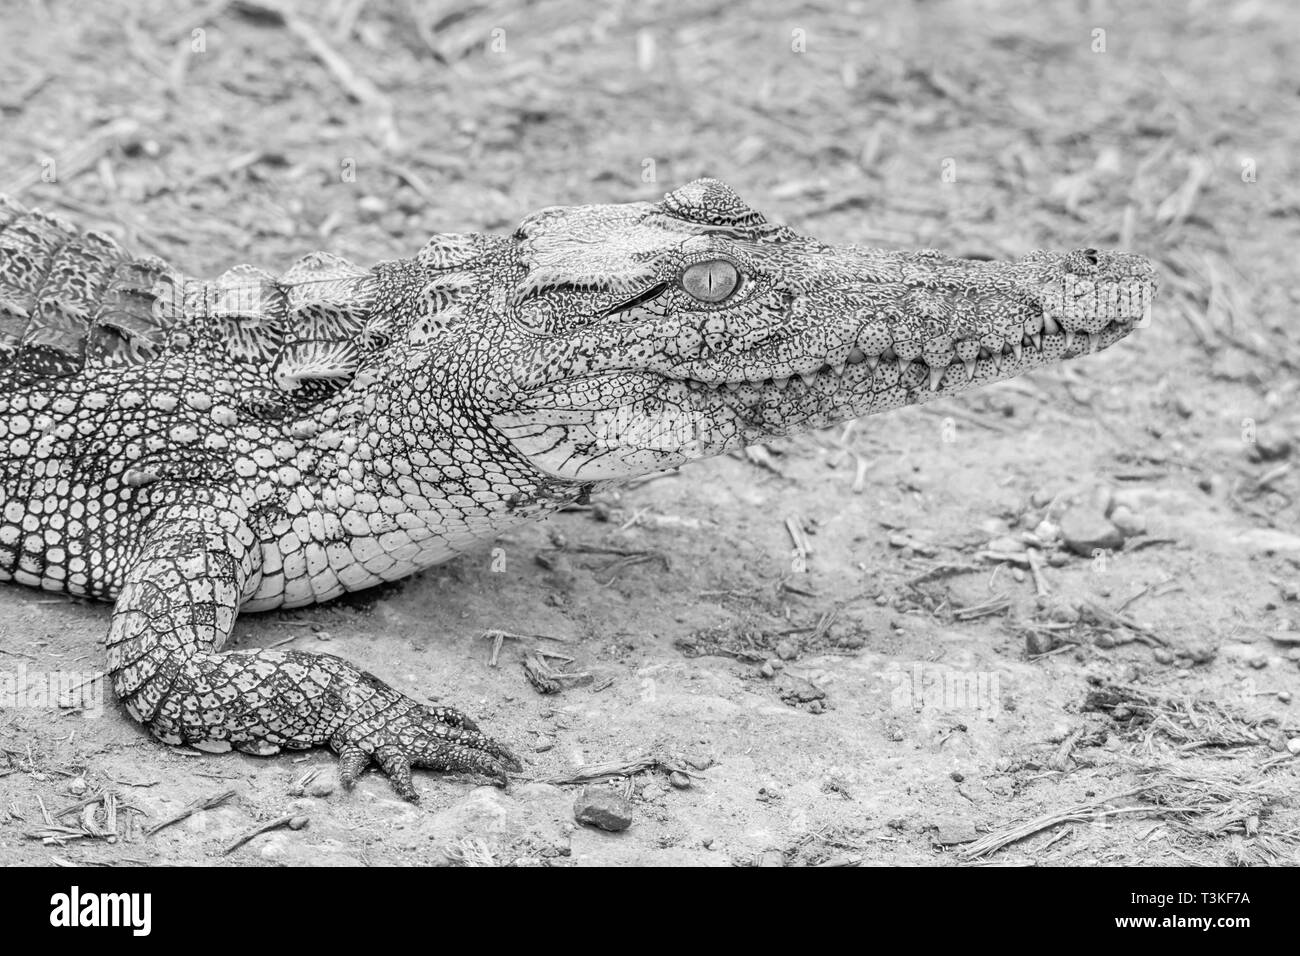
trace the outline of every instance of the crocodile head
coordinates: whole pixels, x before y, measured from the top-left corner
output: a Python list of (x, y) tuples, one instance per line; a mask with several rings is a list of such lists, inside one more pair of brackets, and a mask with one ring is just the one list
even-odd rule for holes
[(1014, 262), (954, 259), (935, 252), (896, 252), (825, 244), (768, 221), (721, 182), (704, 178), (669, 193), (661, 202), (552, 208), (527, 218), (512, 241), (518, 279), (505, 311), (514, 331), (500, 353), (492, 423), (539, 471), (556, 478), (580, 482), (633, 477), (778, 436), (952, 394), (1108, 347), (1148, 320), (1157, 282), (1151, 265), (1142, 257), (1088, 249), (1062, 253), (1036, 252)]

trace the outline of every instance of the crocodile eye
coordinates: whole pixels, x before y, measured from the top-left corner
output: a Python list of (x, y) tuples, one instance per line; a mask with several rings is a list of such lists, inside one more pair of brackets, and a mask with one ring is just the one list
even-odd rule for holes
[(690, 295), (704, 302), (719, 302), (727, 298), (738, 286), (740, 278), (738, 271), (733, 264), (725, 260), (711, 260), (692, 264), (685, 269), (681, 276), (681, 285)]

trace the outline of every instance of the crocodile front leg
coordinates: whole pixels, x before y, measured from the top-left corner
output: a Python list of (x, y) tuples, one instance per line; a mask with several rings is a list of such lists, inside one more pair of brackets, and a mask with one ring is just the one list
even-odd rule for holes
[(187, 499), (154, 513), (146, 526), (141, 551), (126, 570), (108, 638), (108, 667), (116, 693), (130, 714), (160, 740), (220, 753), (233, 748), (259, 755), (326, 744), (339, 754), (341, 780), (348, 787), (374, 759), (406, 800), (418, 800), (411, 778), (411, 767), (483, 773), (504, 784), (506, 771), (521, 769), (515, 757), (454, 709), (421, 705), (370, 674), (332, 655), (264, 649), (220, 652), (230, 633), (240, 604), (258, 583), (259, 548), (252, 530), (232, 502)]

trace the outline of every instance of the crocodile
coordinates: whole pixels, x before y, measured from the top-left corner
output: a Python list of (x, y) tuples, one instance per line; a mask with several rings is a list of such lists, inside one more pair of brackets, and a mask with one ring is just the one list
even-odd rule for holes
[(335, 655), (268, 648), (223, 650), (238, 613), (304, 606), (417, 573), (616, 483), (781, 436), (945, 396), (1106, 348), (1149, 319), (1157, 282), (1151, 263), (1136, 255), (1092, 249), (1036, 253), (1004, 262), (826, 244), (768, 219), (718, 180), (700, 179), (652, 201), (546, 208), (528, 216), (510, 235), (438, 234), (414, 256), (363, 268), (327, 252), (310, 254), (279, 275), (242, 265), (209, 280), (189, 277), (155, 257), (130, 256), (111, 238), (0, 198), (0, 579), (112, 602), (105, 669), (119, 703), (159, 741), (214, 753), (331, 747), (346, 787), (376, 763), (402, 797), (416, 801), (412, 767), (485, 775), (501, 785), (522, 768), (514, 754), (455, 708), (423, 704)]

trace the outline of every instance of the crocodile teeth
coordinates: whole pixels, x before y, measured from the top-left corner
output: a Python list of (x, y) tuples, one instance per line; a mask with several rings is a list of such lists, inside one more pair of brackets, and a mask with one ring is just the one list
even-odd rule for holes
[(862, 362), (867, 359), (866, 354), (859, 348), (855, 346), (850, 351), (846, 359), (846, 364), (857, 364)]
[(800, 373), (799, 376), (807, 387), (812, 387), (817, 379), (817, 375), (814, 371), (809, 373)]
[(772, 384), (779, 390), (786, 390), (790, 380), (787, 376), (786, 378), (779, 378), (773, 379)]
[(1041, 351), (1043, 344), (1043, 332), (1039, 332), (1029, 337), (1033, 342), (1035, 350)]
[(907, 361), (899, 360), (899, 378), (903, 379), (907, 377), (912, 366), (913, 360), (905, 360)]
[(1087, 333), (1088, 344), (1088, 350), (1090, 354), (1098, 351), (1101, 346), (1101, 337), (1100, 333)]
[(1057, 334), (1061, 331), (1061, 327), (1055, 318), (1050, 314), (1045, 312), (1043, 316), (1043, 323), (1042, 330), (1048, 334)]
[(1073, 331), (1067, 330), (1064, 333), (1064, 347), (1067, 352), (1070, 350), (1074, 342), (1075, 334)]
[(1023, 344), (1019, 342), (1015, 342), (1011, 347), (1016, 360), (1018, 362), (1022, 361), (1023, 349)]
[(929, 381), (929, 386), (931, 391), (937, 391), (941, 384), (943, 378), (946, 371), (946, 367), (941, 368), (937, 366), (930, 368)]
[(969, 382), (975, 377), (977, 364), (975, 360), (971, 360), (963, 362), (966, 372), (966, 381)]
[(997, 351), (992, 353), (990, 357), (996, 372), (1000, 373), (1004, 357), (1004, 353), (1000, 351)]
[(871, 355), (866, 357), (864, 361), (868, 364), (869, 368), (874, 372), (880, 361), (880, 355)]
[(832, 364), (831, 369), (835, 375), (842, 376), (845, 370), (846, 364)]

